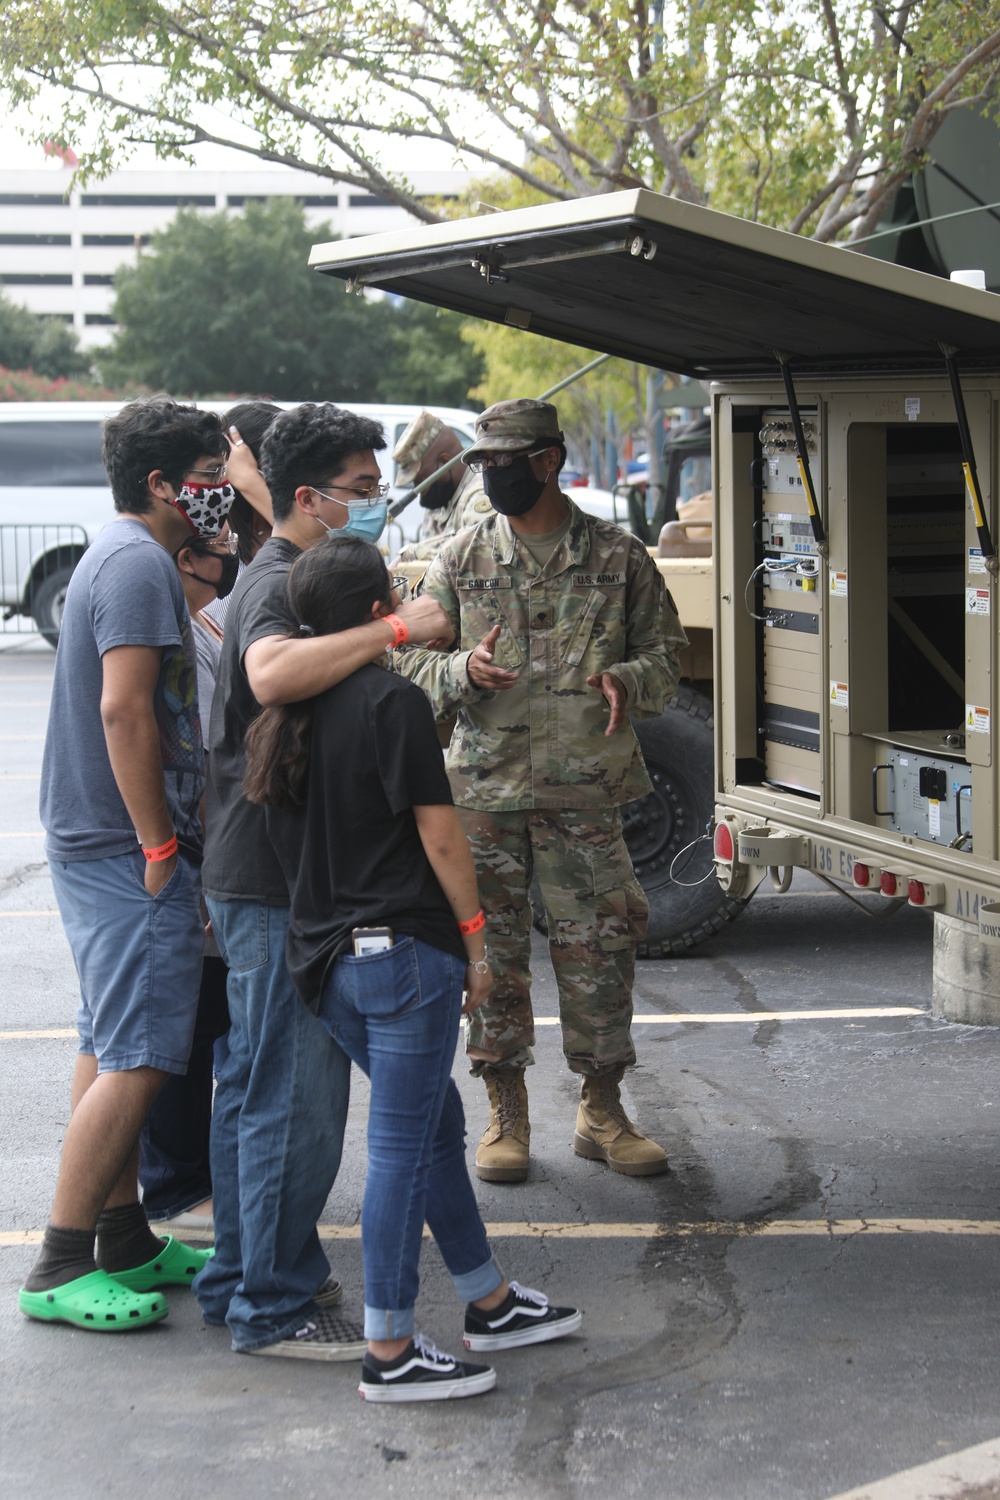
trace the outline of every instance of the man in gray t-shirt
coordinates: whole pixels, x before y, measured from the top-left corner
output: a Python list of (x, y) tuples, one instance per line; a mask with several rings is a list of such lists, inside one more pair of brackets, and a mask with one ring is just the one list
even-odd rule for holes
[(189, 1283), (208, 1255), (152, 1234), (138, 1199), (137, 1141), (145, 1115), (168, 1075), (185, 1072), (196, 1011), (203, 949), (200, 908), (201, 802), (204, 774), (193, 643), (184, 595), (171, 554), (187, 536), (220, 532), (231, 493), (224, 484), (228, 448), (215, 415), (159, 399), (129, 404), (104, 425), (104, 460), (119, 517), (101, 533), (71, 578), (64, 609), (42, 773), (41, 808), (53, 886), (80, 980), (79, 1049), (73, 1083), (73, 1114), (66, 1133), (52, 1211), (40, 1255), (18, 1297), (27, 1315), (95, 1331), (115, 1331), (143, 1326), (167, 1315), (161, 1286)]

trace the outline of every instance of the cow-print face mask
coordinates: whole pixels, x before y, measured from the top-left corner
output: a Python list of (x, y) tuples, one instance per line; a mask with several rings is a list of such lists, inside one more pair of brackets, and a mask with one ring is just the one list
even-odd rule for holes
[(235, 495), (234, 487), (228, 483), (216, 486), (197, 486), (184, 483), (178, 493), (176, 500), (170, 502), (185, 516), (194, 534), (210, 540), (220, 534), (227, 520)]

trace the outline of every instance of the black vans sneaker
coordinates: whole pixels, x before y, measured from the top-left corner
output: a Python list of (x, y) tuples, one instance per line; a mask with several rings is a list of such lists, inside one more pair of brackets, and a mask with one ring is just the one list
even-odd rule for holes
[(342, 1362), (362, 1360), (367, 1348), (367, 1341), (360, 1323), (331, 1308), (320, 1307), (315, 1315), (287, 1337), (269, 1345), (239, 1352), (255, 1355)]
[(497, 1381), (495, 1371), (488, 1366), (465, 1363), (438, 1349), (429, 1338), (417, 1333), (403, 1352), (391, 1361), (379, 1361), (369, 1352), (364, 1355), (359, 1393), (365, 1401), (389, 1403), (440, 1400), (473, 1396), (492, 1389)]
[(581, 1327), (582, 1313), (574, 1308), (551, 1306), (545, 1294), (522, 1286), (514, 1280), (506, 1299), (494, 1309), (486, 1311), (472, 1304), (467, 1305), (463, 1341), (466, 1348), (472, 1350), (503, 1350), (553, 1340), (577, 1331)]

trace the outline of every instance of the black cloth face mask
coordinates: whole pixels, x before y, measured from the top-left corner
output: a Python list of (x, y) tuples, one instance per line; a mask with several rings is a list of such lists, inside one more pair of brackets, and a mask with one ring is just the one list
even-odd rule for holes
[[(214, 589), (219, 599), (223, 599), (230, 594), (236, 583), (240, 568), (240, 557), (234, 554), (222, 555), (215, 553), (223, 565), (218, 583), (193, 571), (190, 575), (207, 586)], [(192, 557), (198, 557), (197, 553), (192, 553)], [(184, 550), (183, 546), (177, 551)]]
[(537, 479), (531, 467), (529, 455), (521, 455), (504, 468), (486, 467), (482, 472), (484, 490), (495, 511), (508, 516), (520, 516), (528, 512), (537, 502), (547, 483), (547, 477)]
[(429, 486), (419, 497), (421, 506), (429, 510), (435, 510), (445, 507), (453, 497), (457, 485), (446, 474)]

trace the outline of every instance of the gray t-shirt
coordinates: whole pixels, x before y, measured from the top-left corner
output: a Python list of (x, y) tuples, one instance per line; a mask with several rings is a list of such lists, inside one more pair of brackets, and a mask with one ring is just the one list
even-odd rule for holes
[(196, 615), (191, 617), (191, 622), (196, 653), (199, 714), (203, 742), (207, 750), (212, 704), (222, 649), (222, 641), (216, 634), (205, 626)]
[(141, 522), (121, 517), (101, 531), (76, 568), (66, 593), (42, 766), (40, 806), (48, 856), (64, 861), (97, 860), (136, 851), (136, 832), (115, 781), (107, 749), (101, 712), (104, 652), (117, 646), (136, 645), (158, 647), (163, 654), (152, 706), (159, 729), (166, 798), (180, 846), (200, 860), (203, 840), (199, 808), (204, 782), (204, 752), (198, 713), (195, 652), (190, 621), (179, 575), (171, 557)]

